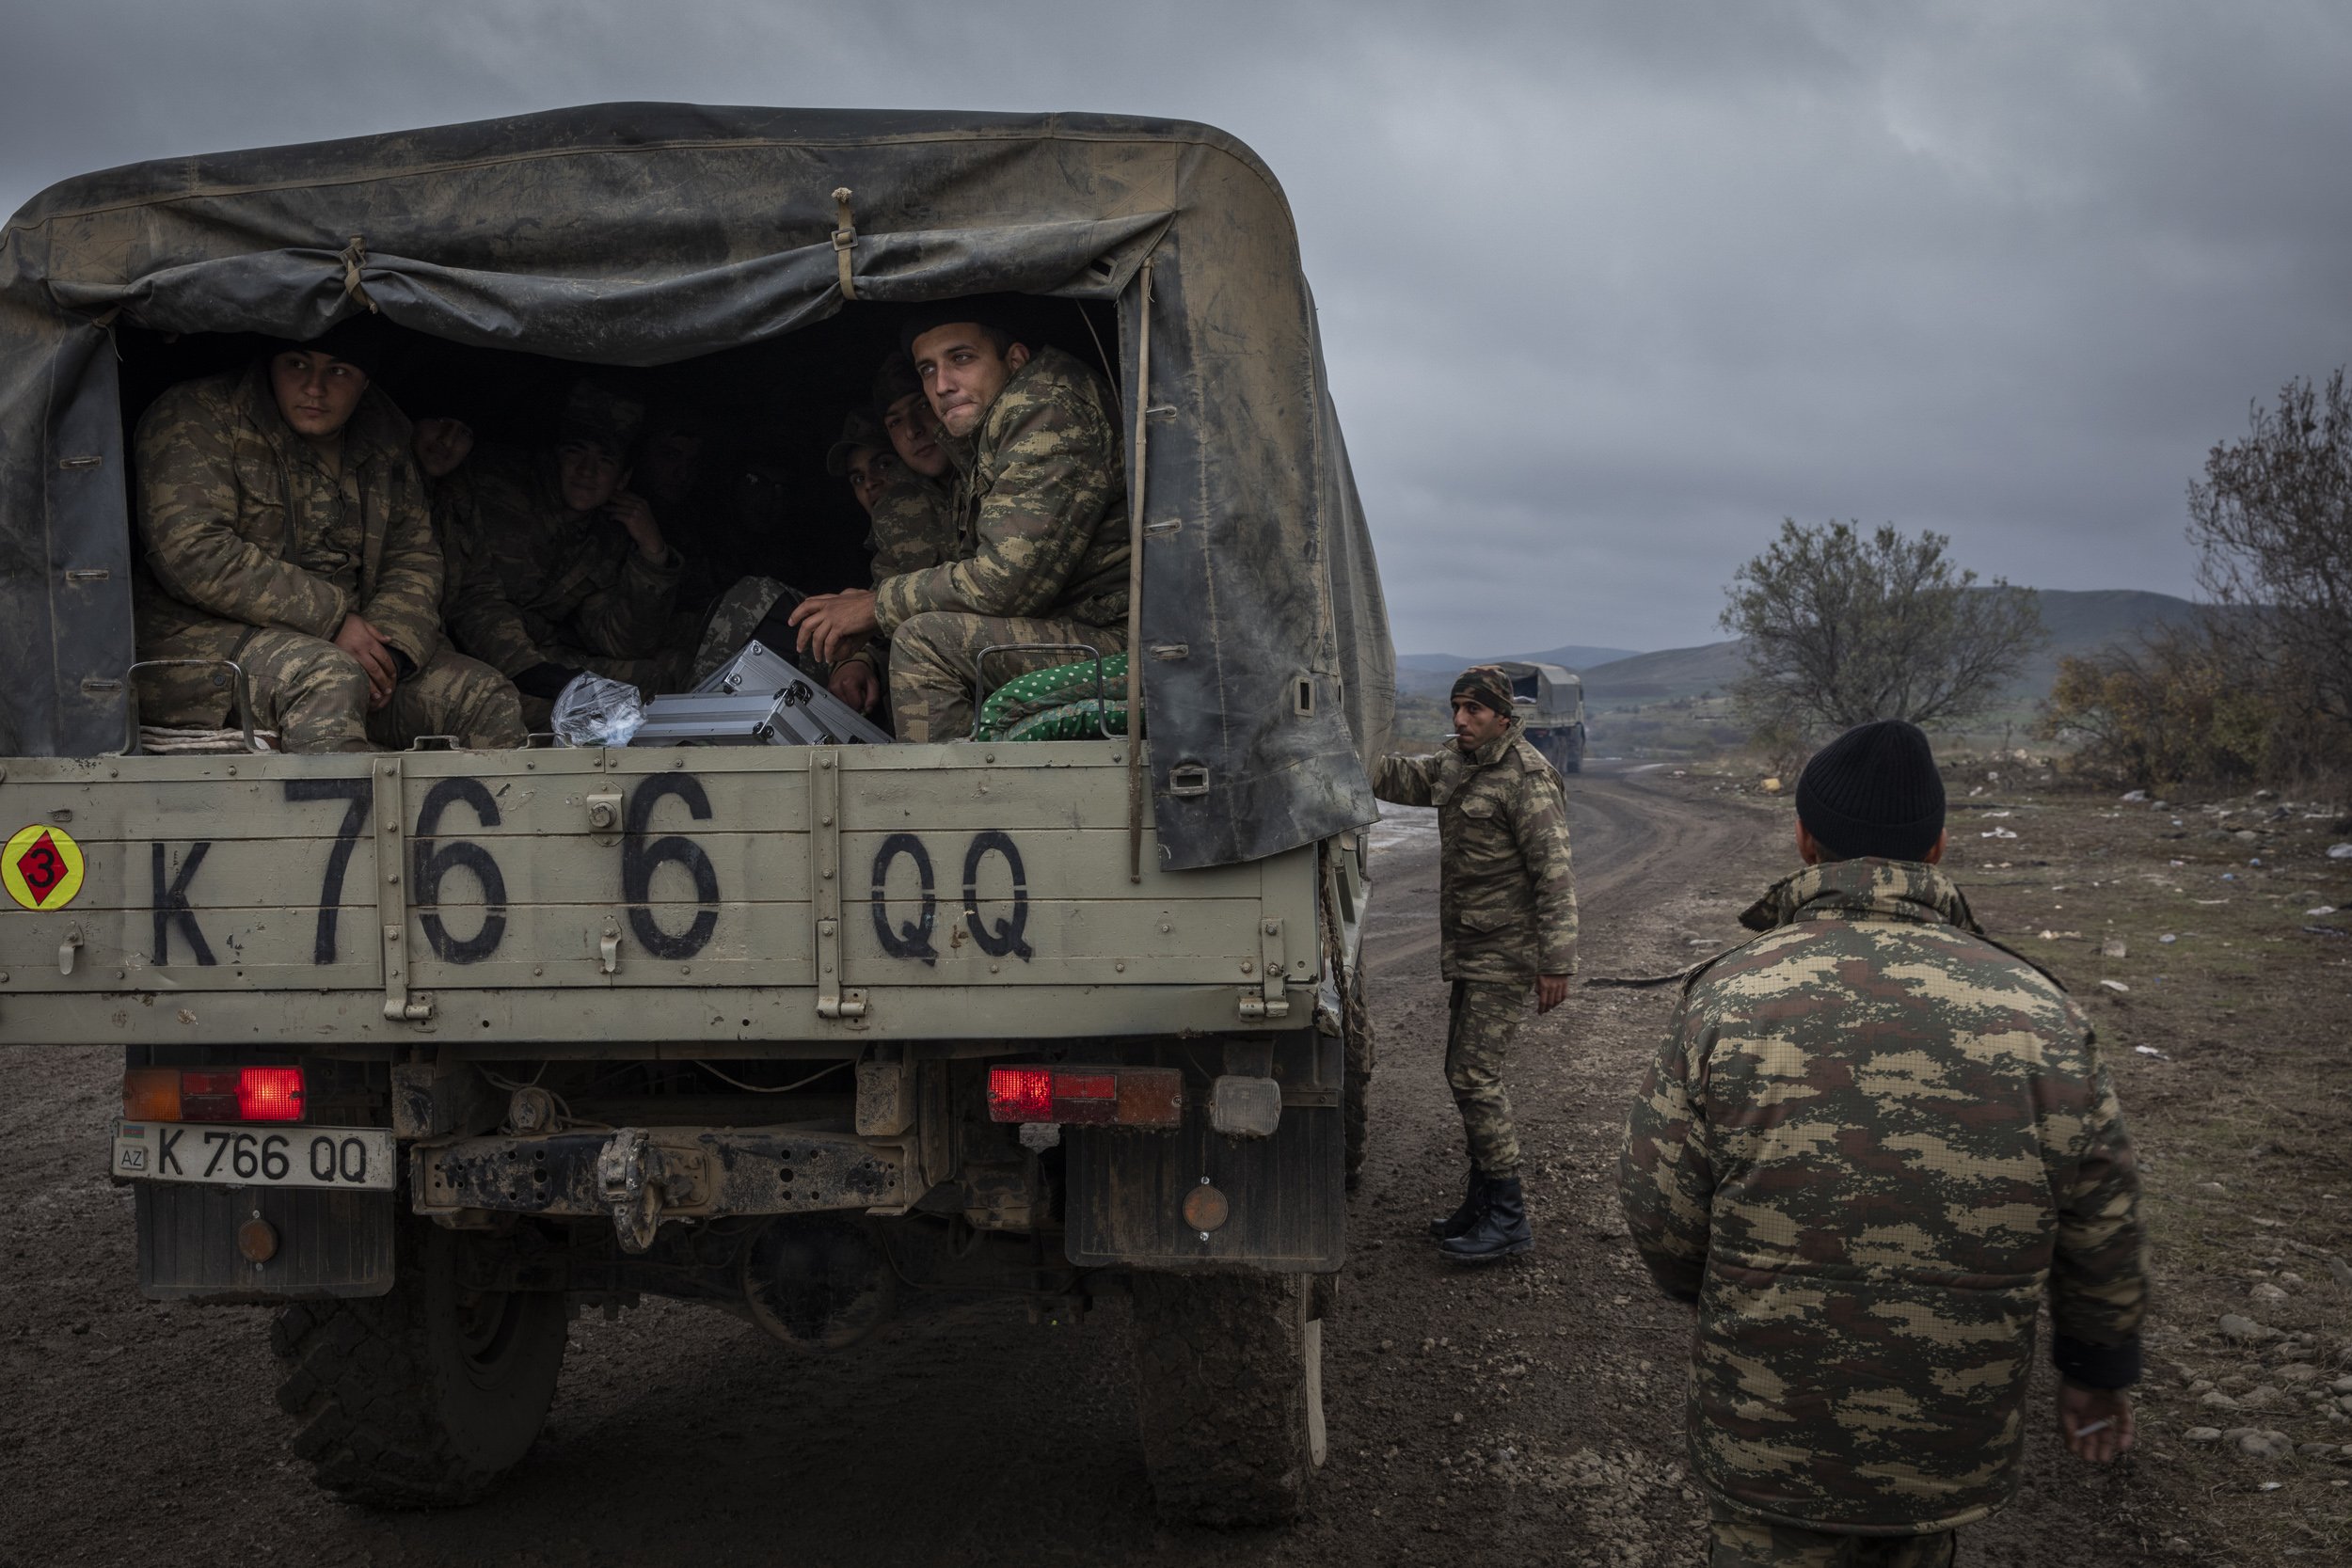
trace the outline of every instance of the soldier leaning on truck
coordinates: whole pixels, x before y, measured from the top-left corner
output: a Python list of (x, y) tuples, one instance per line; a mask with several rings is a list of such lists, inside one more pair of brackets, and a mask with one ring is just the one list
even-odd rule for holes
[[(454, 735), (469, 747), (520, 746), (524, 737), (515, 689), (492, 670), (446, 645), (438, 610), (444, 575), (405, 417), (369, 380), (383, 349), (383, 330), (364, 316), (307, 343), (286, 343), (256, 366), (169, 388), (141, 418), (135, 436), (137, 522), (146, 560), (135, 588), (138, 658), (235, 660), (246, 673), (250, 722), (278, 732), (286, 752), (363, 751), (405, 745), (422, 734)], [(225, 670), (185, 667), (139, 672), (140, 716), (151, 723), (219, 727), (232, 716), (234, 691)]]
[(1933, 1567), (1952, 1561), (1955, 1529), (2003, 1506), (2015, 1487), (2038, 1307), (2049, 1295), (2060, 1433), (2076, 1454), (2103, 1463), (2129, 1447), (2146, 1284), (2135, 1164), (2112, 1085), (2085, 1017), (2048, 975), (1983, 937), (1959, 890), (1943, 874), (1945, 794), (1925, 736), (1889, 720), (1851, 730), (1811, 759), (1797, 786), (1797, 846), (1806, 869), (1772, 887), (1741, 919), (1763, 934), (1695, 973), (1629, 1117), (1618, 1179), (1629, 1230), (1661, 1288), (1698, 1308), (1689, 1402), (1693, 1467), (1715, 1506), (1713, 1563)]
[[(954, 558), (883, 579), (876, 589), (811, 597), (792, 612), (801, 649), (830, 659), (874, 631), (890, 640), (888, 676), (894, 720), (902, 741), (950, 740), (968, 736), (980, 653), (990, 647), (1022, 643), (1089, 646), (1105, 655), (1124, 649), (1129, 553), (1121, 447), (1107, 389), (1081, 362), (1056, 347), (1032, 351), (993, 322), (967, 319), (967, 300), (914, 313), (901, 332), (959, 475), (950, 514), (955, 532)], [(986, 675), (994, 682), (1079, 656), (1058, 652), (992, 659)]]
[(1397, 804), (1436, 806), (1439, 811), (1441, 975), (1451, 983), (1446, 1073), (1465, 1126), (1470, 1164), (1465, 1197), (1454, 1214), (1430, 1226), (1446, 1258), (1479, 1263), (1525, 1252), (1533, 1245), (1518, 1170), (1521, 1156), (1502, 1076), (1532, 986), (1541, 1013), (1563, 1002), (1576, 962), (1577, 917), (1565, 798), (1559, 775), (1526, 739), (1506, 674), (1492, 665), (1466, 670), (1451, 689), (1456, 741), (1431, 755), (1385, 755), (1373, 769), (1375, 794)]

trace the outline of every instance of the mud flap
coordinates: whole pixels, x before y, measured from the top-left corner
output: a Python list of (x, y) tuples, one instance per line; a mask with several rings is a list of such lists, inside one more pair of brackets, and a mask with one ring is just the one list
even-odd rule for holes
[(1274, 1134), (1262, 1138), (1226, 1136), (1213, 1131), (1196, 1097), (1183, 1129), (1171, 1134), (1066, 1127), (1066, 1252), (1071, 1263), (1084, 1267), (1128, 1264), (1162, 1269), (1242, 1267), (1283, 1273), (1328, 1273), (1342, 1266), (1345, 1250), (1344, 1123), (1339, 1106), (1285, 1106)]
[[(147, 1299), (248, 1302), (384, 1295), (393, 1285), (394, 1193), (230, 1187), (134, 1181), (140, 1291)], [(238, 1228), (258, 1217), (272, 1227), (278, 1243), (266, 1262), (250, 1262), (238, 1249)]]

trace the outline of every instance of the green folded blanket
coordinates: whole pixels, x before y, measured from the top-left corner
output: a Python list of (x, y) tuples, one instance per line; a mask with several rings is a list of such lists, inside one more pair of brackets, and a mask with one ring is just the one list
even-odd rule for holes
[(1044, 668), (1015, 678), (991, 692), (981, 706), (975, 738), (1009, 741), (1083, 739), (1126, 735), (1129, 726), (1125, 695), (1129, 657), (1121, 652), (1103, 658), (1099, 681), (1093, 659)]

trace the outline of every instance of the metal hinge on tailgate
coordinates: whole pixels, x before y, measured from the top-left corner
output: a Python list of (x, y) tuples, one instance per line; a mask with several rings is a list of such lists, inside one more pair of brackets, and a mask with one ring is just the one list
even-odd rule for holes
[(810, 773), (812, 883), (814, 905), (818, 1015), (827, 1019), (862, 1019), (868, 1005), (864, 990), (843, 987), (843, 945), (841, 930), (840, 778), (839, 756), (832, 751), (819, 751), (813, 756)]
[(1243, 1019), (1285, 1019), (1291, 1007), (1285, 997), (1287, 960), (1282, 920), (1269, 917), (1260, 923), (1261, 947), (1259, 965), (1262, 986), (1255, 993), (1246, 989), (1237, 1007)]
[(376, 890), (380, 921), (384, 987), (383, 1016), (391, 1022), (425, 1022), (436, 1010), (429, 995), (411, 999), (407, 990), (408, 963), (405, 951), (406, 895), (403, 873), (407, 858), (403, 852), (401, 826), (405, 813), (400, 765), (396, 754), (378, 758), (373, 770), (374, 800), (373, 813), (379, 882)]

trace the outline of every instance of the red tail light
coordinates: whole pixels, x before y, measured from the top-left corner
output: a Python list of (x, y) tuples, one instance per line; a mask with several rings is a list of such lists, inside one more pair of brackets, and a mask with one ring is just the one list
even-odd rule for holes
[(1182, 1072), (1170, 1068), (1056, 1068), (1038, 1065), (993, 1066), (990, 1070), (987, 1094), (992, 1119), (1000, 1122), (1039, 1122), (1168, 1128), (1182, 1125)]
[(302, 1069), (287, 1067), (263, 1067), (240, 1069), (237, 1094), (239, 1119), (249, 1121), (297, 1121), (303, 1115), (304, 1085)]
[(304, 1070), (295, 1067), (248, 1067), (227, 1069), (135, 1069), (124, 1074), (123, 1112), (127, 1120), (192, 1122), (300, 1121), (304, 1114)]

